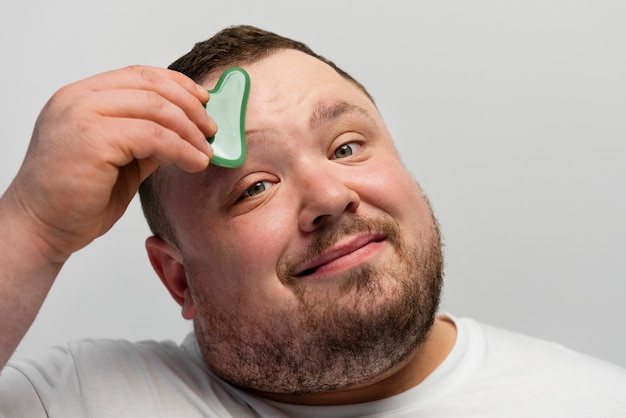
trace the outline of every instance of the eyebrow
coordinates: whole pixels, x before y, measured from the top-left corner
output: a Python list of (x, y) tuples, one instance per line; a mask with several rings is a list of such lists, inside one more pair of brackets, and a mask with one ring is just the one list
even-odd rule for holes
[[(315, 105), (309, 120), (309, 126), (313, 129), (318, 128), (324, 124), (338, 119), (345, 115), (356, 114), (365, 118), (372, 126), (376, 126), (376, 121), (367, 110), (357, 105), (344, 101), (340, 101), (330, 103), (320, 102)], [(246, 138), (246, 145), (249, 150), (257, 146), (273, 146), (272, 136), (268, 131), (262, 130), (248, 130), (245, 132)]]
[(374, 119), (371, 116), (364, 108), (344, 101), (332, 103), (320, 103), (315, 106), (310, 119), (310, 124), (311, 128), (316, 128), (323, 124), (337, 119), (346, 114), (356, 113), (364, 116), (371, 123), (375, 125)]

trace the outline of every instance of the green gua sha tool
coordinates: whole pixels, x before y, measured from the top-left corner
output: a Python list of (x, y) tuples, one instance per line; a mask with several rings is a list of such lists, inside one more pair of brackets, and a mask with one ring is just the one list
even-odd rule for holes
[(212, 146), (214, 153), (211, 163), (218, 166), (229, 168), (235, 168), (242, 165), (246, 155), (245, 128), (245, 116), (250, 84), (249, 76), (246, 71), (238, 67), (231, 67), (223, 72), (214, 89), (209, 91), (210, 98), (206, 106), (206, 110), (216, 123), (218, 130), (215, 136), (207, 139)]

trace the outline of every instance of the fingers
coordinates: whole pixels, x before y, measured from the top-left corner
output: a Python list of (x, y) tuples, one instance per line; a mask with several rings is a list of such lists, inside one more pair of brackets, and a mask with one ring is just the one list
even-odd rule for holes
[(82, 126), (73, 132), (80, 132), (82, 140), (93, 141), (93, 146), (105, 154), (107, 161), (120, 167), (128, 163), (133, 159), (154, 158), (179, 165), (184, 170), (197, 171), (205, 168), (213, 154), (206, 138), (214, 136), (217, 128), (215, 123), (208, 115), (203, 105), (209, 98), (208, 91), (182, 74), (169, 70), (151, 67), (134, 66), (97, 75), (66, 87), (60, 95), (68, 109), (64, 113), (67, 120), (80, 122)]
[(170, 70), (153, 67), (139, 66), (133, 66), (105, 73), (93, 77), (89, 80), (91, 90), (121, 90), (125, 89), (142, 90), (153, 92), (181, 108), (189, 118), (193, 122), (202, 130), (206, 137), (213, 136), (216, 128), (215, 123), (207, 114), (203, 106), (198, 106), (198, 102), (204, 104), (210, 99), (207, 90), (197, 84), (183, 74)]
[[(122, 167), (136, 160), (155, 159), (159, 161), (176, 164), (182, 169), (189, 172), (199, 172), (208, 166), (212, 152), (209, 147), (209, 155), (200, 150), (189, 141), (182, 140), (178, 130), (169, 129), (162, 124), (150, 120), (138, 119), (103, 118), (97, 128), (99, 132), (91, 137), (100, 137), (106, 135), (116, 135), (124, 137), (124, 141), (116, 142), (114, 147), (107, 146), (98, 151), (102, 159), (115, 166)], [(206, 142), (205, 137), (201, 136), (200, 140)]]
[[(197, 123), (182, 108), (154, 92), (137, 90), (120, 90), (112, 91), (108, 90), (95, 93), (85, 100), (85, 105), (96, 108), (99, 115), (105, 118), (105, 122), (101, 122), (97, 125), (107, 124), (109, 131), (103, 131), (98, 127), (100, 131), (100, 136), (111, 135), (111, 129), (116, 132), (114, 136), (128, 138), (129, 147), (133, 141), (143, 140), (146, 144), (135, 144), (141, 147), (142, 151), (135, 158), (145, 158), (149, 148), (153, 148), (156, 154), (163, 154), (162, 147), (168, 149), (173, 147), (177, 149), (189, 145), (205, 157), (213, 155), (212, 150), (206, 139), (215, 130), (209, 129), (201, 130)], [(129, 162), (122, 154), (119, 160), (113, 158), (111, 162), (119, 166), (123, 165)], [(196, 101), (195, 105), (204, 111), (201, 105)], [(119, 126), (114, 125), (119, 119)], [(120, 146), (126, 145), (122, 142)]]

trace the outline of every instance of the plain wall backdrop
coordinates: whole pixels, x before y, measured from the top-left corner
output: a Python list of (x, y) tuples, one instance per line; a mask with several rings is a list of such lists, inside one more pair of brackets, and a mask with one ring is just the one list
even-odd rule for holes
[[(626, 317), (626, 194), (626, 2), (562, 0), (498, 1), (267, 1), (60, 0), (1, 3), (0, 10), (0, 189), (5, 190), (21, 164), (36, 117), (48, 98), (61, 86), (96, 73), (133, 64), (164, 66), (228, 24), (252, 24), (301, 40), (351, 73), (372, 92), (407, 164), (430, 198), (442, 228), (446, 261), (446, 283), (442, 310), (562, 343), (580, 351), (626, 366), (626, 338), (622, 322)], [(84, 337), (180, 340), (192, 327), (180, 317), (179, 309), (151, 269), (143, 247), (148, 231), (136, 199), (122, 219), (108, 234), (74, 255), (63, 269), (37, 319), (16, 352), (17, 356), (36, 355), (49, 346)]]

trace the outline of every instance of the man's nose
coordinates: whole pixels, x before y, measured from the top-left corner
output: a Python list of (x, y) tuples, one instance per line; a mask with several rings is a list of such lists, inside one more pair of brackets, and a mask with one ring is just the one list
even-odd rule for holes
[(345, 173), (342, 175), (335, 170), (321, 168), (317, 170), (307, 169), (300, 173), (302, 187), (301, 192), (301, 208), (299, 216), (299, 227), (304, 232), (310, 232), (339, 218), (346, 212), (354, 213), (360, 204), (360, 196), (353, 188), (349, 178), (345, 178)]

